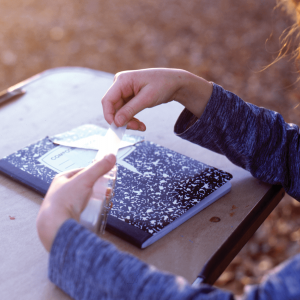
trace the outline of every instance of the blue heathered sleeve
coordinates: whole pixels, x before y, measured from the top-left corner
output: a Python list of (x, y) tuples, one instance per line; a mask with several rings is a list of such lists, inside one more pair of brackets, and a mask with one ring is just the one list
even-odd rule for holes
[(284, 262), (272, 270), (263, 279), (262, 283), (259, 285), (246, 286), (244, 296), (240, 299), (247, 300), (266, 300), (270, 299), (275, 300), (293, 300), (300, 299), (300, 253), (292, 258)]
[[(295, 125), (285, 123), (281, 115), (275, 112), (246, 103), (235, 95), (214, 84), (213, 94), (201, 118), (198, 119), (188, 111), (184, 109), (175, 126), (175, 131), (179, 136), (192, 142), (227, 156), (234, 163), (250, 171), (252, 175), (266, 182), (274, 184), (281, 184), (290, 195), (300, 200), (300, 189), (297, 185), (300, 179), (299, 128)], [(161, 272), (130, 255), (119, 251), (115, 247), (84, 228), (75, 221), (70, 219), (63, 224), (58, 233), (51, 249), (49, 267), (49, 279), (73, 298), (82, 300), (105, 299), (141, 299), (145, 300), (150, 299), (199, 299), (204, 300), (233, 299), (232, 294), (207, 285), (197, 289), (191, 287), (183, 278), (169, 274)], [(277, 269), (261, 284), (247, 288), (243, 299), (251, 300), (278, 299), (300, 299), (299, 279), (300, 275), (300, 254)]]
[(233, 299), (232, 294), (204, 284), (201, 288), (192, 288), (186, 280), (181, 277), (175, 276), (167, 273), (163, 273), (130, 255), (119, 251), (115, 246), (103, 240), (93, 233), (84, 228), (74, 220), (69, 219), (62, 225), (57, 234), (50, 253), (49, 270), (49, 279), (74, 299), (87, 300), (101, 299), (130, 300), (141, 299), (145, 300), (150, 299), (165, 300), (163, 299), (182, 300), (186, 299), (217, 300), (226, 300)]
[(180, 137), (194, 143), (226, 156), (233, 163), (251, 172), (252, 175), (262, 181), (272, 184), (278, 184), (282, 185), (287, 193), (296, 199), (300, 201), (300, 170), (299, 127), (294, 124), (285, 123), (284, 119), (279, 113), (247, 103), (234, 94), (222, 88), (221, 86), (214, 84), (213, 92), (202, 116), (198, 119), (190, 112), (186, 109), (182, 112), (175, 125), (174, 131)]

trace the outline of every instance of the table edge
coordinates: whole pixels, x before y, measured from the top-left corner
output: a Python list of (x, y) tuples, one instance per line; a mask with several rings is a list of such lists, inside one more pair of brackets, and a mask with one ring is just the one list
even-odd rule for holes
[(262, 198), (252, 209), (222, 245), (210, 258), (205, 264), (198, 276), (201, 280), (201, 283), (205, 283), (213, 285), (226, 268), (248, 241), (285, 195), (285, 192), (282, 186), (278, 185), (273, 185)]

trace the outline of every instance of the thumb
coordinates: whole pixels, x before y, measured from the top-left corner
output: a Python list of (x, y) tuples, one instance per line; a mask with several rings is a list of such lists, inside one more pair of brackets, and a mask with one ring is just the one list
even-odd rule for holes
[(126, 124), (131, 120), (132, 120), (135, 115), (145, 109), (145, 108), (152, 107), (154, 102), (157, 100), (157, 96), (155, 92), (151, 86), (147, 85), (147, 86), (143, 87), (136, 95), (123, 106), (118, 110), (115, 116), (115, 124), (119, 127), (123, 126)]
[(80, 181), (80, 184), (83, 184), (89, 188), (92, 188), (97, 179), (104, 175), (111, 170), (114, 166), (116, 162), (116, 157), (114, 154), (110, 154), (106, 156), (101, 160), (94, 163), (87, 168), (83, 170), (76, 174), (74, 180), (79, 181)]

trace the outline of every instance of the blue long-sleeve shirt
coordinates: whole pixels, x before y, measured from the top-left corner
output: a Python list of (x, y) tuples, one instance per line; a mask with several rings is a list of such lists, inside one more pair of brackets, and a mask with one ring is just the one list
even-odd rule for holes
[[(246, 103), (235, 95), (214, 84), (213, 93), (202, 116), (198, 119), (185, 109), (180, 116), (175, 126), (175, 131), (179, 136), (192, 142), (227, 156), (234, 163), (250, 171), (252, 175), (263, 181), (275, 184), (281, 184), (290, 195), (300, 200), (300, 189), (297, 185), (300, 175), (299, 128), (295, 125), (285, 123), (281, 115), (275, 112)], [(181, 277), (161, 272), (130, 255), (121, 252), (114, 246), (88, 231), (75, 221), (70, 219), (63, 224), (58, 232), (51, 249), (49, 267), (49, 279), (75, 299), (144, 299), (182, 299), (223, 300), (235, 298), (232, 294), (208, 285), (204, 285), (199, 288), (193, 288)], [(300, 299), (300, 254), (273, 272), (262, 284), (249, 287), (243, 298), (250, 300), (259, 299)]]
[(272, 184), (281, 184), (289, 195), (300, 201), (300, 190), (299, 186), (300, 178), (300, 134), (298, 125), (285, 123), (284, 119), (279, 113), (245, 102), (234, 94), (215, 84), (214, 85), (213, 92), (202, 116), (198, 119), (191, 113), (185, 109), (180, 116), (175, 125), (175, 132), (182, 138), (216, 152), (224, 155), (235, 164), (251, 172), (252, 175), (262, 181)]

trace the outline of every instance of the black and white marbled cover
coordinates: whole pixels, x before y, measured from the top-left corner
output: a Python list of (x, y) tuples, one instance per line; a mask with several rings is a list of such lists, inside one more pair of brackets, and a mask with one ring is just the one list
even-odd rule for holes
[[(54, 148), (58, 146), (53, 144), (48, 138), (44, 138), (36, 143), (28, 146), (0, 160), (0, 171), (8, 175), (14, 179), (23, 183), (27, 183), (31, 187), (36, 184), (35, 180), (43, 182), (49, 187), (53, 179), (57, 173), (50, 169), (45, 166), (38, 161), (39, 158)], [(40, 191), (37, 187), (37, 191), (43, 194), (46, 192), (42, 186)]]
[[(140, 229), (147, 234), (154, 235), (170, 223), (178, 218), (188, 210), (200, 202), (232, 178), (231, 174), (207, 165), (203, 163), (180, 154), (151, 142), (145, 141), (135, 145), (135, 150), (123, 160), (137, 170), (137, 173), (126, 168), (126, 164), (118, 164), (118, 172), (112, 208), (109, 215)], [(45, 138), (0, 160), (0, 171), (12, 175), (6, 166), (13, 166), (15, 170), (19, 170), (26, 181), (20, 180), (20, 173), (16, 179), (30, 186), (30, 182), (38, 180), (46, 183), (48, 188), (57, 173), (41, 164), (38, 159), (56, 146), (49, 139)], [(60, 135), (60, 138), (65, 138), (72, 141), (95, 134), (105, 135), (106, 130), (93, 125), (83, 125), (69, 132)], [(125, 134), (125, 140), (132, 142), (141, 140), (143, 138)], [(47, 191), (41, 189), (41, 194)], [(4, 163), (6, 168), (1, 167)]]
[(180, 154), (151, 142), (146, 141), (135, 146), (137, 148), (123, 160), (136, 168), (140, 175), (129, 170), (118, 164), (118, 173), (113, 204), (110, 214), (111, 215), (152, 235), (158, 232), (173, 221), (178, 218), (189, 209), (205, 199), (208, 196), (231, 179), (233, 175), (215, 168)]

